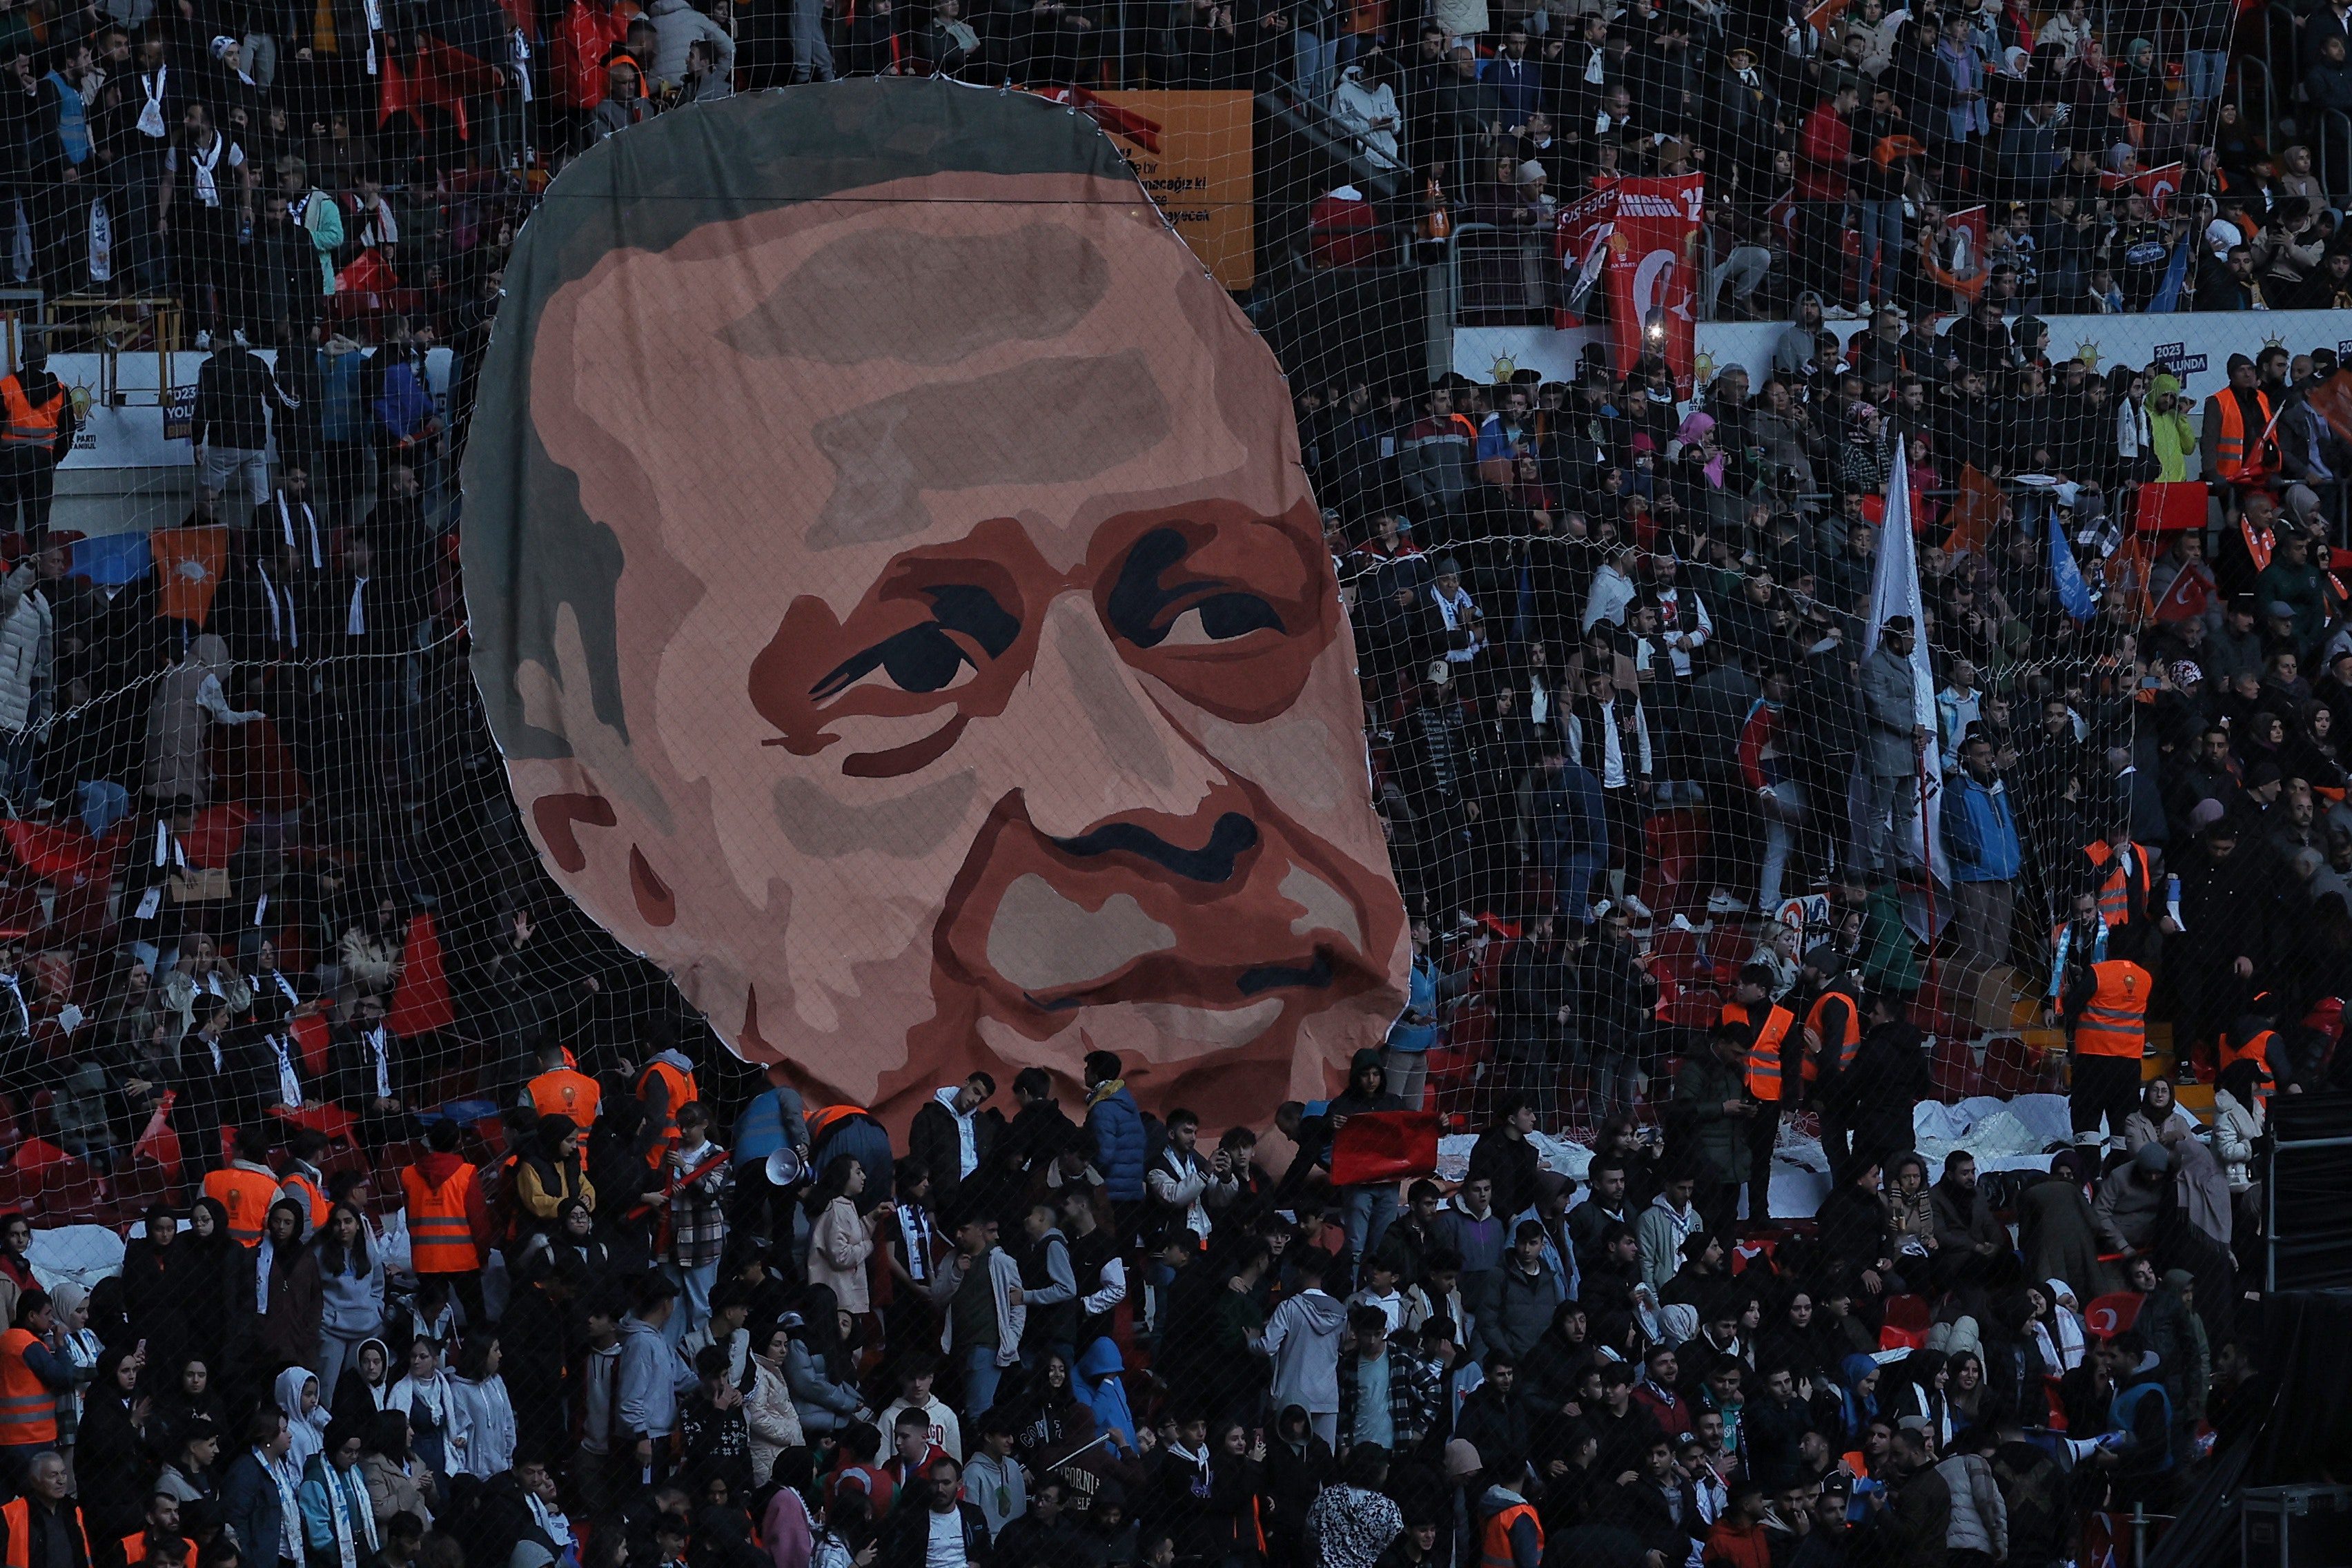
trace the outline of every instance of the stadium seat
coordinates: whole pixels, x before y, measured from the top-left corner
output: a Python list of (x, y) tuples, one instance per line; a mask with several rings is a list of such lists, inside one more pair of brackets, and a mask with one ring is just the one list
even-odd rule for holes
[(1927, 1298), (1915, 1294), (1901, 1294), (1887, 1299), (1880, 1336), (1880, 1349), (1916, 1350), (1925, 1345), (1932, 1317), (1930, 1305)]

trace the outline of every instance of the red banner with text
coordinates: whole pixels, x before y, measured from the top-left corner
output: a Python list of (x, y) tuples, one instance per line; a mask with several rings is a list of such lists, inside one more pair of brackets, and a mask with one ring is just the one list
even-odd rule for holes
[(1616, 208), (1608, 247), (1607, 281), (1613, 363), (1621, 375), (1629, 372), (1644, 352), (1663, 353), (1679, 395), (1691, 395), (1695, 356), (1695, 300), (1699, 273), (1704, 183), (1703, 175), (1622, 179), (1614, 188)]

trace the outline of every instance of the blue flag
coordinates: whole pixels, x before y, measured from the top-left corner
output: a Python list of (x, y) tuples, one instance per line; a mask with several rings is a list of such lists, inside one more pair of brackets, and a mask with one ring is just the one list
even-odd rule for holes
[(138, 532), (98, 536), (79, 541), (72, 546), (72, 574), (88, 578), (95, 587), (119, 587), (146, 576), (152, 569), (152, 552), (147, 533)]
[(2054, 589), (2063, 606), (2074, 621), (2084, 622), (2090, 620), (2095, 613), (2095, 600), (2070, 549), (2057, 510), (2053, 507), (2050, 511), (2048, 523), (2051, 561)]
[(2182, 309), (2182, 295), (2187, 284), (2189, 261), (2196, 241), (2193, 234), (2184, 234), (2170, 259), (2165, 275), (2148, 307), (2147, 314), (2171, 313)]

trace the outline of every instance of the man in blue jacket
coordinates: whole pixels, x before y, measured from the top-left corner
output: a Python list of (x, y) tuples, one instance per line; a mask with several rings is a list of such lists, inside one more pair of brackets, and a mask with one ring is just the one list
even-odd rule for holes
[(2008, 962), (2014, 907), (2014, 885), (2021, 862), (2021, 840), (2005, 784), (1995, 768), (1993, 746), (1980, 730), (1971, 730), (1961, 744), (1961, 773), (1945, 800), (1941, 822), (1951, 870), (1956, 935), (1961, 952), (1986, 965)]
[(1136, 1235), (1144, 1209), (1147, 1155), (1145, 1129), (1139, 1109), (1123, 1079), (1123, 1065), (1116, 1053), (1097, 1051), (1087, 1054), (1082, 1066), (1088, 1097), (1085, 1126), (1095, 1141), (1097, 1163), (1122, 1239)]

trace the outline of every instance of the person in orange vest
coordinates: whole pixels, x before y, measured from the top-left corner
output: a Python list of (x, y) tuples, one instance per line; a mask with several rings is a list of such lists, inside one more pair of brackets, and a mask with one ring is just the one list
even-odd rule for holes
[(1800, 994), (1809, 998), (1802, 1010), (1804, 1026), (1816, 1047), (1806, 1057), (1807, 1098), (1819, 1114), (1823, 1147), (1833, 1171), (1843, 1171), (1850, 1150), (1842, 1079), (1858, 1053), (1864, 1029), (1858, 984), (1845, 955), (1825, 942), (1806, 951), (1800, 973)]
[(16, 1472), (25, 1461), (58, 1442), (57, 1399), (72, 1387), (73, 1373), (69, 1359), (54, 1349), (54, 1310), (47, 1291), (37, 1289), (18, 1294), (12, 1328), (0, 1335), (0, 1473)]
[(445, 1117), (434, 1122), (428, 1134), (429, 1152), (415, 1165), (403, 1169), (401, 1178), (412, 1251), (412, 1268), (422, 1280), (440, 1280), (457, 1297), (470, 1325), (485, 1322), (479, 1272), (492, 1227), (477, 1171), (458, 1152), (462, 1133), (457, 1122)]
[(1806, 1029), (1789, 1007), (1769, 1001), (1776, 975), (1769, 966), (1752, 963), (1742, 968), (1732, 1000), (1722, 1007), (1721, 1022), (1744, 1029), (1744, 1079), (1758, 1108), (1745, 1129), (1748, 1154), (1748, 1202), (1750, 1220), (1768, 1219), (1770, 1170), (1783, 1105), (1795, 1106), (1801, 1098), (1809, 1047)]
[(662, 1130), (662, 1140), (647, 1153), (647, 1165), (659, 1170), (666, 1163), (668, 1153), (678, 1146), (677, 1110), (699, 1098), (691, 1060), (673, 1045), (658, 1052), (645, 1067), (635, 1086), (635, 1094)]
[[(1477, 1521), (1477, 1568), (1538, 1568), (1543, 1562), (1543, 1521), (1537, 1518), (1534, 1504), (1502, 1481), (1487, 1481), (1472, 1513)], [(1453, 1472), (1457, 1461), (1479, 1466), (1479, 1452), (1460, 1437), (1446, 1445), (1446, 1471)], [(1456, 1454), (1456, 1443), (1468, 1453)]]
[(2108, 1145), (2122, 1149), (2124, 1125), (2138, 1103), (2146, 1042), (2146, 1011), (2154, 979), (2137, 960), (2141, 948), (2131, 927), (2109, 932), (2107, 957), (2092, 963), (2085, 956), (2070, 960), (2061, 991), (2059, 1013), (2070, 1033), (2070, 1119), (2077, 1145), (2096, 1145), (2103, 1119)]
[(142, 1564), (155, 1563), (156, 1568), (186, 1568), (193, 1552), (182, 1529), (179, 1498), (169, 1492), (155, 1491), (147, 1500), (142, 1530), (121, 1538), (123, 1568), (142, 1568)]
[(2119, 819), (2105, 838), (2084, 845), (2081, 853), (2085, 868), (2081, 879), (2100, 917), (2112, 931), (2125, 926), (2152, 925), (2161, 908), (2160, 866), (2148, 848), (2132, 840), (2127, 816), (2121, 816), (2128, 803), (2118, 802)]
[(300, 1236), (308, 1240), (326, 1220), (330, 1208), (326, 1176), (319, 1163), (327, 1152), (329, 1142), (323, 1133), (313, 1128), (298, 1128), (289, 1142), (289, 1158), (280, 1188), (281, 1195), (296, 1204), (302, 1210), (303, 1219)]
[(47, 351), (40, 336), (28, 334), (22, 344), (20, 369), (0, 379), (0, 523), (26, 539), (28, 555), (38, 552), (49, 520), (55, 489), (54, 470), (70, 447), (78, 421), (70, 393), (47, 366)]
[(279, 1176), (257, 1158), (267, 1150), (262, 1136), (231, 1129), (226, 1137), (234, 1153), (226, 1164), (206, 1174), (202, 1184), (203, 1194), (220, 1202), (228, 1217), (230, 1237), (244, 1247), (258, 1246), (270, 1206), (278, 1200), (280, 1189)]
[(2258, 386), (2258, 374), (2253, 362), (2242, 353), (2231, 353), (2227, 361), (2228, 386), (2207, 400), (2200, 440), (2203, 473), (2215, 482), (2226, 513), (2235, 513), (2247, 489), (2265, 485), (2278, 470), (2281, 462), (2272, 424), (2273, 410), (2270, 396)]
[(542, 1041), (536, 1055), (540, 1070), (526, 1085), (523, 1100), (542, 1118), (561, 1114), (575, 1127), (585, 1130), (594, 1125), (601, 1104), (602, 1089), (594, 1079), (577, 1070), (562, 1041), (551, 1038)]
[(80, 1510), (70, 1494), (71, 1479), (65, 1457), (52, 1448), (31, 1458), (25, 1474), (24, 1493), (0, 1507), (0, 1561), (9, 1568), (90, 1568), (91, 1553)]

